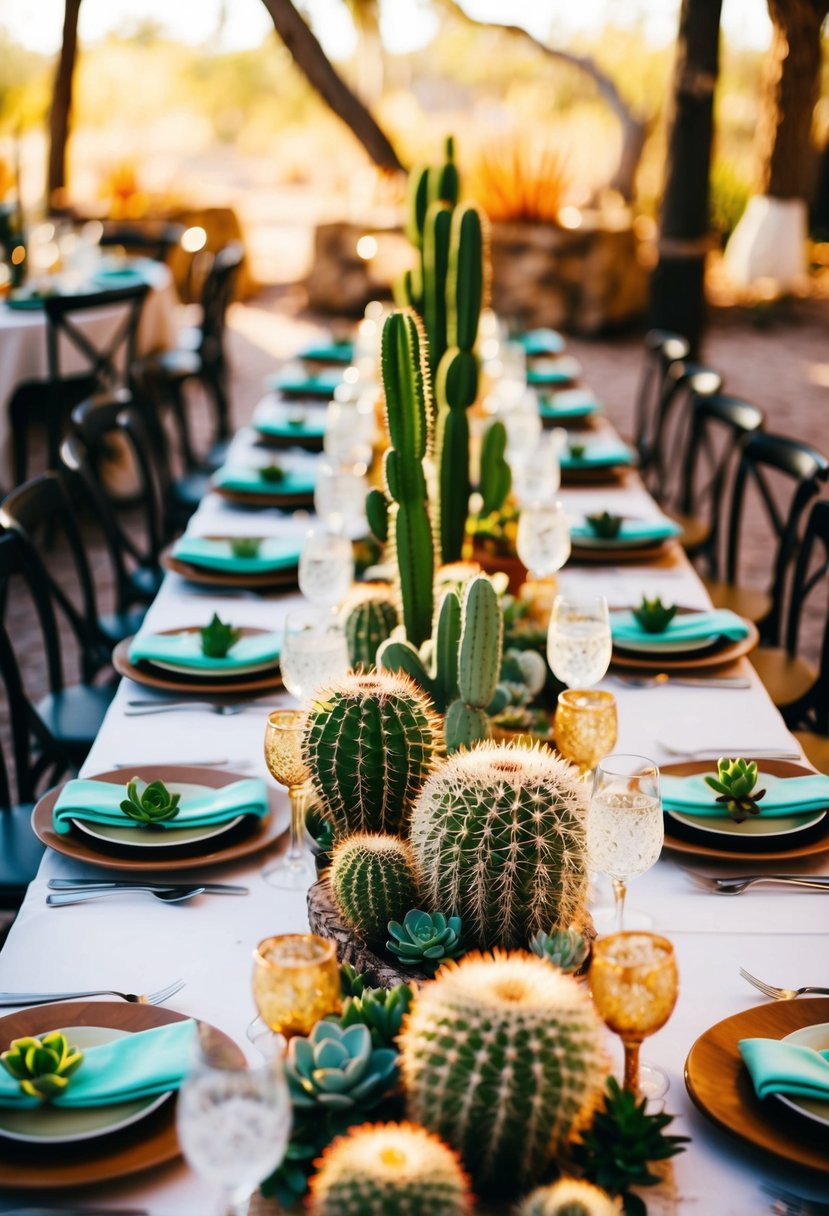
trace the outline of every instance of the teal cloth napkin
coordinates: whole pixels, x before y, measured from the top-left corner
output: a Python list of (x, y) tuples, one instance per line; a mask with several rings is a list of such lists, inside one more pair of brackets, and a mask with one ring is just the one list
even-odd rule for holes
[(310, 396), (331, 397), (338, 386), (342, 383), (343, 375), (341, 369), (323, 369), (313, 376), (304, 376), (301, 372), (291, 371), (279, 373), (266, 381), (267, 387), (292, 396)]
[(19, 311), (35, 311), (43, 308), (44, 300), (45, 296), (36, 294), (27, 295), (9, 296), (5, 302), (7, 307), (12, 310)]
[(263, 539), (256, 556), (242, 557), (233, 555), (230, 540), (214, 540), (185, 534), (175, 542), (172, 553), (175, 558), (193, 565), (213, 570), (242, 574), (265, 573), (293, 568), (299, 564), (300, 546), (297, 542), (270, 538)]
[[(242, 814), (252, 814), (263, 818), (269, 810), (265, 783), (259, 778), (249, 778), (232, 783), (220, 789), (205, 789), (198, 793), (189, 793), (182, 799), (176, 816), (159, 824), (160, 829), (200, 828), (227, 822)], [(124, 785), (88, 779), (74, 779), (67, 782), (61, 791), (53, 809), (53, 827), (58, 834), (67, 834), (71, 829), (70, 820), (75, 819), (118, 828), (129, 827), (145, 830), (141, 824), (125, 815), (119, 805), (126, 797), (126, 784), (131, 779), (126, 768)]]
[(146, 277), (139, 268), (132, 266), (127, 266), (120, 268), (114, 268), (101, 270), (93, 274), (91, 281), (93, 286), (106, 290), (138, 285), (146, 282)]
[(322, 343), (310, 344), (297, 353), (300, 359), (325, 363), (333, 363), (345, 365), (351, 364), (353, 357), (353, 343), (348, 341)]
[(527, 371), (527, 382), (530, 386), (565, 384), (572, 382), (576, 377), (573, 369), (552, 367), (539, 369), (530, 367)]
[(583, 539), (600, 540), (609, 545), (636, 540), (664, 540), (679, 535), (682, 529), (672, 521), (664, 518), (657, 520), (644, 520), (624, 519), (617, 537), (611, 538), (600, 538), (585, 521), (571, 526), (571, 537), (575, 542)]
[(647, 642), (657, 643), (692, 642), (710, 637), (723, 637), (731, 641), (738, 641), (746, 637), (749, 631), (747, 623), (740, 617), (729, 610), (717, 610), (697, 612), (675, 616), (664, 631), (657, 634), (647, 632), (638, 623), (630, 609), (611, 612), (610, 619), (613, 641), (620, 644)]
[(551, 328), (537, 328), (518, 335), (515, 340), (522, 346), (529, 357), (545, 355), (555, 355), (561, 353), (565, 347), (565, 339), (559, 332)]
[(164, 634), (138, 634), (131, 642), (128, 653), (130, 662), (135, 663), (142, 661), (162, 661), (189, 668), (201, 673), (232, 673), (238, 669), (257, 664), (276, 663), (280, 656), (282, 633), (271, 632), (243, 636), (231, 647), (227, 655), (221, 658), (208, 656), (202, 653), (201, 638), (198, 630), (187, 632)]
[(323, 438), (325, 433), (325, 413), (317, 408), (303, 412), (301, 418), (292, 422), (290, 410), (283, 407), (275, 407), (257, 409), (253, 417), (253, 424), (256, 430), (263, 434), (285, 439), (298, 438)]
[(764, 1098), (772, 1094), (781, 1093), (822, 1100), (829, 1100), (829, 1051), (818, 1051), (807, 1046), (772, 1039), (756, 1038), (739, 1041), (739, 1051), (749, 1072), (758, 1097)]
[(590, 391), (578, 389), (565, 390), (539, 402), (539, 412), (542, 419), (554, 419), (560, 417), (577, 417), (588, 416), (599, 411), (601, 407), (599, 401)]
[(245, 466), (223, 465), (214, 476), (214, 482), (217, 487), (252, 494), (262, 494), (282, 496), (313, 495), (316, 483), (316, 474), (311, 468), (298, 471), (286, 470), (283, 479), (276, 481), (267, 481), (261, 475), (259, 469)]
[(562, 469), (598, 468), (632, 464), (633, 458), (632, 451), (623, 444), (609, 443), (586, 443), (584, 455), (578, 458), (573, 457), (567, 449), (560, 455), (560, 464)]
[[(189, 1019), (130, 1035), (84, 1050), (84, 1059), (63, 1093), (53, 1101), (53, 1106), (69, 1108), (88, 1108), (111, 1105), (152, 1096), (178, 1089), (191, 1066), (197, 1035), (195, 1021)], [(39, 1100), (24, 1094), (14, 1079), (4, 1069), (0, 1069), (0, 1106), (21, 1109), (39, 1107)]]
[[(810, 812), (829, 807), (829, 777), (821, 774), (788, 778), (759, 773), (757, 789), (766, 789), (766, 794), (759, 804), (761, 817), (771, 818)], [(705, 784), (703, 773), (682, 777), (662, 774), (660, 780), (663, 808), (702, 817), (723, 818), (728, 815), (724, 805), (716, 803), (717, 793)], [(716, 762), (712, 762), (710, 775), (716, 775)]]

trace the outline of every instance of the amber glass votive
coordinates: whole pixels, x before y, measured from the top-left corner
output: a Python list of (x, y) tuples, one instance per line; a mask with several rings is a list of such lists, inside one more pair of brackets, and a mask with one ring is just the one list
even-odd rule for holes
[(285, 1036), (307, 1035), (316, 1023), (327, 1014), (340, 1011), (341, 1005), (340, 977), (335, 945), (332, 941), (308, 934), (287, 934), (269, 937), (258, 944), (254, 954), (253, 993), (258, 1012), (263, 1020), (272, 1030)]
[(569, 689), (562, 692), (558, 698), (554, 726), (556, 748), (562, 756), (579, 766), (582, 774), (586, 774), (606, 756), (612, 752), (617, 739), (617, 719), (616, 702), (612, 693), (591, 689)]

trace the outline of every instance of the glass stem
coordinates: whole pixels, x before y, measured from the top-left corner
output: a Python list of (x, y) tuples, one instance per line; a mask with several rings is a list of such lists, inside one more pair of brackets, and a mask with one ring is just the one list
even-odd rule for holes
[(624, 910), (626, 893), (627, 894), (625, 881), (613, 878), (612, 882), (614, 895), (616, 918), (616, 931), (620, 933), (623, 929)]
[(624, 1052), (624, 1077), (623, 1088), (638, 1097), (639, 1093), (639, 1059), (640, 1045), (639, 1041), (631, 1041), (623, 1038)]
[(289, 847), (286, 859), (287, 863), (296, 863), (304, 860), (304, 845), (303, 838), (306, 801), (306, 786), (301, 784), (289, 786), (289, 795), (291, 810)]

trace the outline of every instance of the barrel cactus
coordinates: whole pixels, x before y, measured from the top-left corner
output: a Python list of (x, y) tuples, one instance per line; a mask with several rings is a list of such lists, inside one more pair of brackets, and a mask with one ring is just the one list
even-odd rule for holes
[(395, 836), (360, 834), (347, 837), (337, 845), (332, 856), (330, 879), (333, 897), (344, 923), (367, 942), (385, 941), (388, 923), (402, 918), (418, 901), (418, 881), (411, 850), (405, 842)]
[(516, 1216), (622, 1216), (622, 1201), (618, 1198), (611, 1198), (606, 1192), (586, 1181), (572, 1178), (564, 1177), (553, 1184), (535, 1189), (519, 1205)]
[(606, 1072), (601, 1023), (585, 990), (576, 982), (529, 954), (494, 951), (492, 955), (475, 954), (443, 966), (434, 981), (421, 989), (401, 1035), (401, 1065), (410, 1117), (457, 1149), (477, 1188), (494, 1189), (529, 1187), (538, 1181), (576, 1123), (590, 1111), (601, 1093)]
[(432, 767), (433, 755), (440, 736), (438, 721), (422, 692), (407, 677), (383, 673), (352, 673), (319, 694), (307, 712), (302, 751), (323, 813), (333, 821), (337, 836), (361, 831), (398, 833), (406, 820), (410, 804), (422, 787)]
[(392, 598), (392, 588), (386, 584), (379, 583), (362, 585), (356, 589), (347, 608), (345, 627), (351, 668), (374, 668), (378, 646), (387, 639), (398, 624), (398, 613)]
[(526, 947), (531, 936), (541, 930), (552, 932), (577, 922), (583, 913), (587, 890), (586, 797), (577, 769), (546, 748), (529, 748), (489, 741), (450, 757), (427, 781), (411, 812), (410, 840), (421, 877), (425, 906), (462, 916), (465, 939), (483, 948), (495, 945)]
[(436, 1137), (416, 1125), (404, 1123), (356, 1126), (328, 1147), (318, 1163), (318, 1169), (311, 1183), (310, 1216), (465, 1216), (473, 1210), (467, 1178), (454, 1153)]
[(343, 1029), (335, 1023), (323, 1019), (316, 1024), (308, 1037), (299, 1036), (291, 1039), (285, 1063), (285, 1069), (292, 1105), (296, 1110), (310, 1110), (315, 1107), (332, 1112), (349, 1112), (372, 1109), (396, 1083), (398, 1057), (393, 1048), (374, 1048), (368, 1027), (360, 1024)]

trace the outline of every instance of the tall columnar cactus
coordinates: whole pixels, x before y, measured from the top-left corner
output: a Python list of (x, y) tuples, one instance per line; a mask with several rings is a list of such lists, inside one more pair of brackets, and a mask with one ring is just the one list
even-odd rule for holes
[(381, 359), (387, 421), (391, 444), (384, 457), (384, 475), (392, 506), (390, 524), (394, 540), (405, 628), (408, 639), (415, 645), (421, 646), (431, 631), (434, 563), (432, 528), (428, 510), (427, 487), (422, 463), (429, 447), (430, 425), (429, 383), (417, 320), (412, 312), (393, 312), (383, 328)]
[(439, 735), (438, 721), (422, 692), (404, 676), (379, 673), (375, 674), (351, 674), (316, 697), (307, 714), (302, 750), (317, 797), (327, 817), (333, 821), (338, 836), (360, 831), (399, 833), (411, 804), (428, 776)]
[(483, 438), (480, 461), (479, 490), (483, 500), (481, 510), (481, 515), (488, 515), (501, 509), (509, 494), (512, 483), (511, 469), (505, 457), (507, 442), (507, 433), (503, 422), (496, 420), (488, 426)]
[(428, 340), (428, 356), (430, 369), (434, 377), (447, 346), (447, 287), (449, 272), (453, 209), (445, 202), (439, 200), (429, 204), (424, 225), (422, 258), (423, 304), (421, 315)]
[(459, 192), (459, 177), (454, 158), (454, 140), (450, 135), (445, 142), (445, 158), (443, 162), (432, 166), (422, 165), (415, 166), (410, 172), (407, 185), (405, 235), (419, 255), (414, 269), (405, 272), (395, 285), (395, 298), (401, 307), (408, 306), (414, 308), (419, 315), (423, 315), (424, 268), (423, 261), (424, 233), (427, 209), (431, 203), (442, 202), (453, 208), (457, 203)]
[(419, 1126), (404, 1123), (355, 1126), (325, 1150), (311, 1183), (310, 1214), (315, 1216), (467, 1216), (473, 1207), (467, 1178), (455, 1154), (437, 1138)]
[(486, 742), (449, 758), (427, 781), (411, 812), (410, 840), (421, 876), (426, 908), (462, 916), (465, 939), (483, 948), (495, 945), (526, 947), (534, 933), (566, 928), (583, 915), (587, 884), (586, 829), (586, 795), (575, 768), (547, 749)]
[(575, 1123), (590, 1110), (601, 1092), (607, 1072), (601, 1046), (602, 1026), (586, 992), (574, 981), (538, 959), (522, 953), (509, 954), (496, 950), (493, 955), (471, 955), (457, 963), (445, 963), (434, 981), (420, 990), (400, 1038), (401, 1061), (409, 1116), (457, 1149), (477, 1188), (523, 1188), (537, 1182)]
[(343, 839), (335, 848), (332, 858), (330, 876), (331, 889), (336, 905), (345, 924), (367, 942), (385, 942), (387, 935), (388, 922), (402, 920), (408, 911), (416, 907), (418, 900), (418, 880), (413, 856), (408, 845), (396, 836), (359, 833)]
[(351, 668), (373, 669), (376, 661), (376, 654), (380, 644), (388, 638), (398, 623), (397, 609), (391, 599), (392, 589), (386, 584), (359, 584), (351, 599), (346, 616), (345, 627)]
[(622, 1216), (622, 1199), (611, 1197), (603, 1190), (584, 1180), (564, 1177), (553, 1184), (535, 1189), (520, 1203), (516, 1216)]

